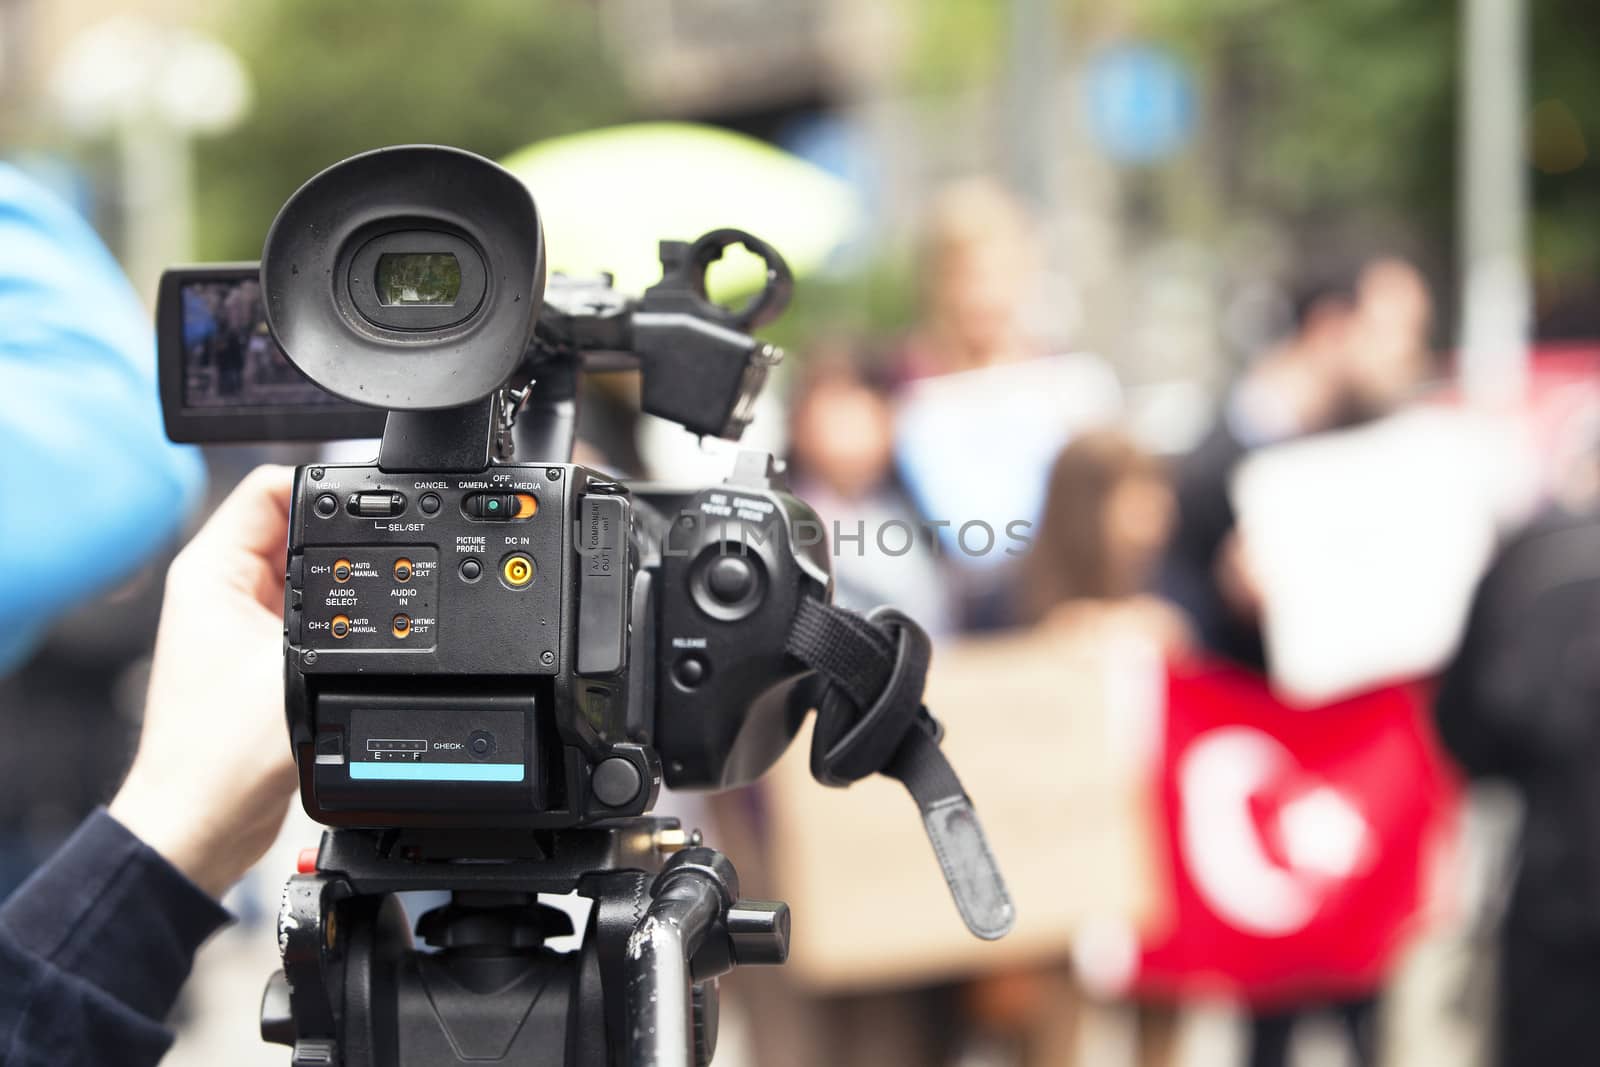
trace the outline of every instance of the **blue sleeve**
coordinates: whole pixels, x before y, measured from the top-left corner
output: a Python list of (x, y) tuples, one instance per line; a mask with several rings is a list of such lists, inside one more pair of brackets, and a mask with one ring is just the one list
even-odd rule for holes
[(173, 1036), (163, 1025), (202, 942), (229, 918), (225, 910), (104, 811), (93, 813), (62, 849), (0, 907), (0, 1062), (10, 1067), (117, 1064), (121, 1067), (154, 1067), (170, 1046)]
[(109, 252), (77, 214), (12, 168), (0, 164), (0, 560), (0, 600), (7, 608), (7, 625), (0, 628), (0, 672), (17, 661), (61, 611), (130, 575), (140, 563), (176, 536), (203, 488), (203, 467), (196, 452), (167, 442), (158, 409), (152, 321)]

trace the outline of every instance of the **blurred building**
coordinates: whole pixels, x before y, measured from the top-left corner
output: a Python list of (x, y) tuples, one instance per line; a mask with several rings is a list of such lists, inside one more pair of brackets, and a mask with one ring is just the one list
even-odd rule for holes
[[(1061, 5), (1030, 0), (983, 7), (995, 40), (969, 43), (974, 54), (989, 53), (994, 75), (929, 87), (906, 75), (925, 43), (931, 6), (902, 2), (861, 4), (840, 0), (601, 0), (600, 7), (621, 66), (642, 107), (653, 113), (716, 123), (776, 141), (803, 154), (817, 146), (817, 127), (827, 130), (823, 162), (863, 185), (876, 229), (864, 237), (880, 255), (885, 248), (911, 254), (926, 204), (944, 182), (977, 173), (997, 173), (1022, 195), (1035, 214), (1046, 270), (1031, 298), (1033, 328), (1052, 345), (1102, 351), (1135, 382), (1216, 381), (1223, 375), (1210, 287), (1217, 264), (1183, 246), (1163, 241), (1141, 250), (1122, 222), (1124, 202), (1141, 194), (1138, 175), (1130, 181), (1096, 144), (1083, 100), (1086, 62), (1098, 49), (1100, 32), (1091, 26), (1080, 40), (1062, 21)], [(1143, 322), (1130, 340), (1129, 321)]]
[(894, 4), (864, 4), (838, 0), (600, 0), (603, 17), (633, 90), (656, 111), (679, 118), (722, 118), (736, 123), (762, 113), (831, 106), (860, 95), (864, 87), (883, 80), (903, 42), (905, 23)]
[(0, 121), (20, 118), (17, 109), (22, 103), (38, 104), (55, 64), (72, 39), (83, 30), (112, 17), (145, 18), (177, 24), (192, 24), (202, 15), (208, 20), (219, 18), (232, 6), (230, 0), (198, 5), (191, 0), (0, 0), (0, 106)]

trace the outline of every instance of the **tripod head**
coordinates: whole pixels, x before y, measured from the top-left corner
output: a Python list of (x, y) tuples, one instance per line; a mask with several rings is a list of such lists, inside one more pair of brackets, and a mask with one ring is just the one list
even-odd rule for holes
[[(539, 855), (516, 861), (472, 864), (440, 859), (442, 842), (423, 834), (391, 837), (349, 830), (326, 834), (315, 868), (289, 880), (278, 926), (284, 969), (270, 980), (262, 1005), (262, 1038), (294, 1047), (296, 1064), (340, 1063), (346, 1067), (423, 1067), (490, 1062), (576, 1067), (708, 1064), (716, 1046), (718, 978), (740, 964), (782, 964), (788, 953), (789, 911), (782, 903), (741, 900), (733, 864), (667, 819), (640, 819), (605, 827), (538, 835)], [(582, 945), (575, 953), (553, 953), (545, 941), (574, 931), (567, 912), (540, 901), (540, 893), (579, 894), (591, 902)], [(417, 951), (395, 893), (420, 890), (449, 891), (451, 900), (419, 917), (416, 930), (433, 951)], [(486, 844), (479, 840), (442, 849), (451, 855)]]

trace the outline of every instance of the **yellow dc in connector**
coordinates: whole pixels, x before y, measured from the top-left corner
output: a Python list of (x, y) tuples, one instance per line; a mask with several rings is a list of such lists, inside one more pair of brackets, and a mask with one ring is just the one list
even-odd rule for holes
[(514, 588), (522, 588), (530, 583), (534, 575), (534, 568), (532, 560), (525, 555), (515, 554), (506, 558), (502, 564), (502, 576), (506, 584)]

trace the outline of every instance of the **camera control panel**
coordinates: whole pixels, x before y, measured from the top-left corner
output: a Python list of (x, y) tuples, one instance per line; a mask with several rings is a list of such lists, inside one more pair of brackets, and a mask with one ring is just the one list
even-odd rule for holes
[(474, 475), (409, 475), (384, 471), (375, 465), (328, 465), (301, 469), (291, 536), (286, 593), (285, 636), (305, 674), (436, 674), (556, 675), (568, 668), (572, 640), (563, 616), (571, 610), (572, 537), (565, 529), (570, 494), (584, 492), (585, 471), (571, 466), (503, 466)]
[(321, 650), (342, 648), (367, 649), (433, 649), (439, 626), (437, 610), (438, 551), (428, 545), (308, 547), (303, 558), (305, 581), (301, 622), (303, 646)]

